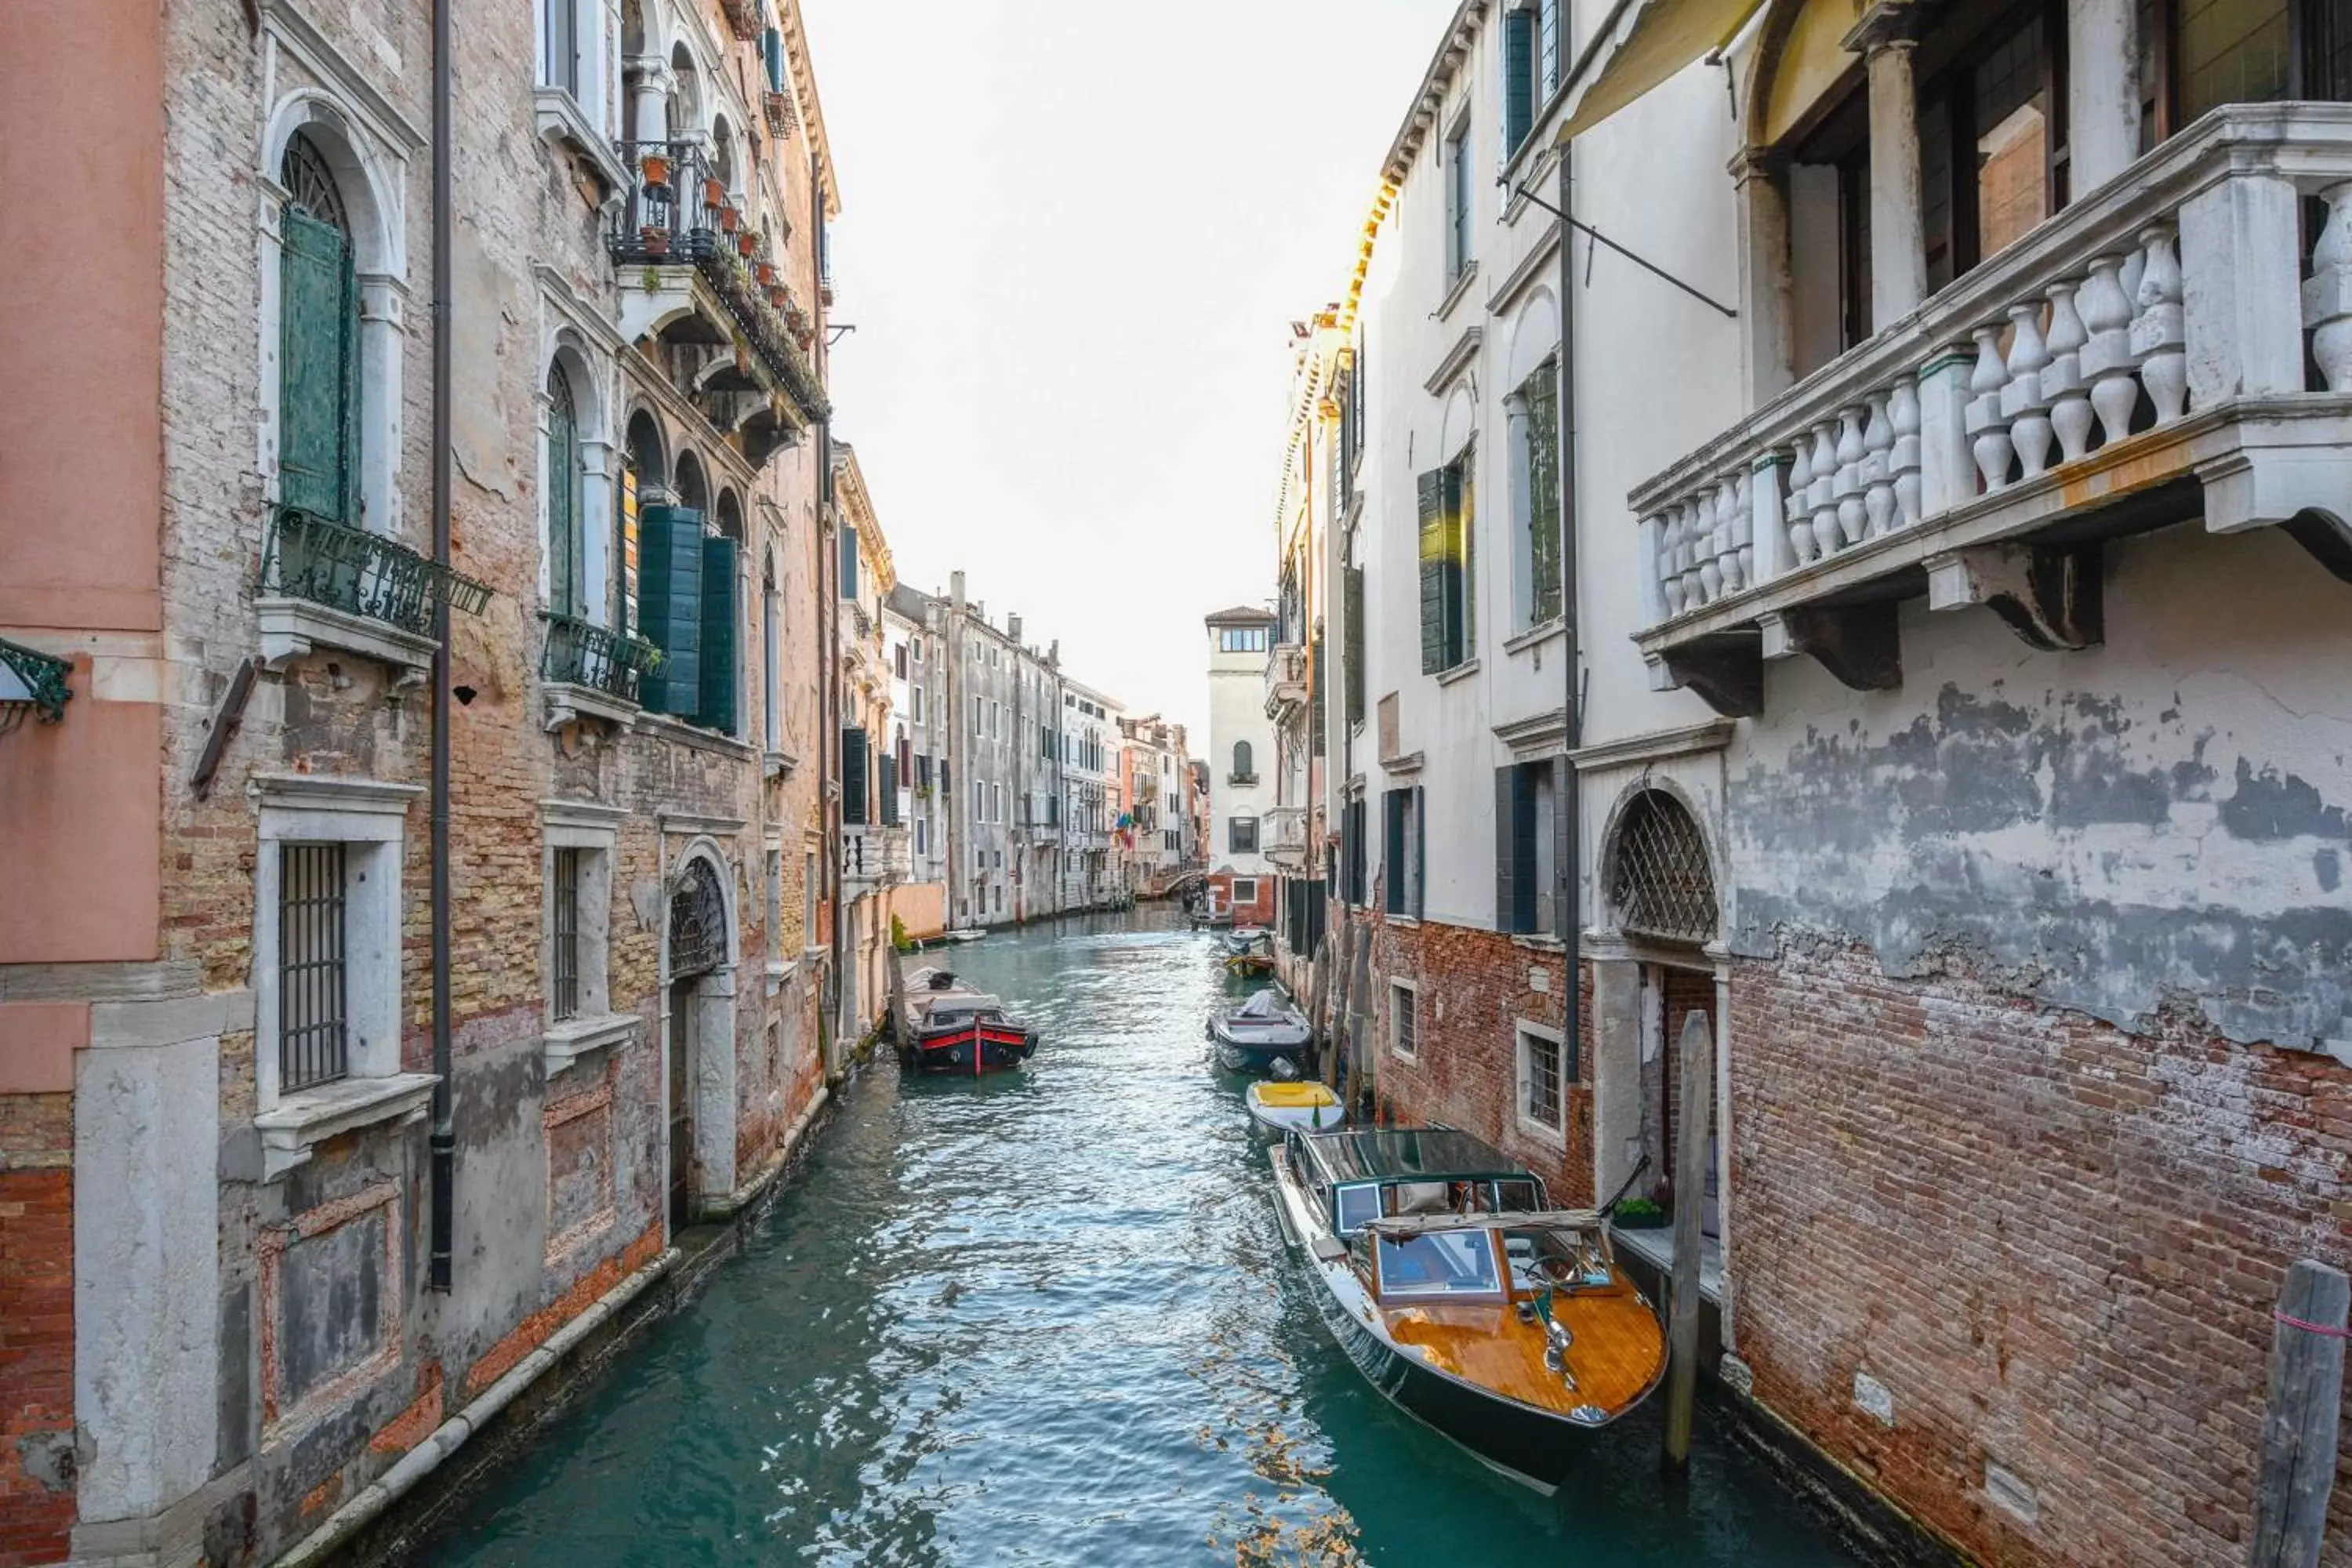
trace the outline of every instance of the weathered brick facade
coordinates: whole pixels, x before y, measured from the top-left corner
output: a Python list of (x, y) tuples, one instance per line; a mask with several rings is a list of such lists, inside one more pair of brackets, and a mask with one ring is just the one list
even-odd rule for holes
[(65, 1555), (74, 1517), (71, 1097), (58, 1094), (0, 1098), (0, 1565), (10, 1568), (58, 1561)]

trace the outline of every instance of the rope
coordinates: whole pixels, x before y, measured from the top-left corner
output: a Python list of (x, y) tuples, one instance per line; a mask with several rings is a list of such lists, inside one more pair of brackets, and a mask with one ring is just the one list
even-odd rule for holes
[(2291, 1316), (2283, 1310), (2273, 1310), (2273, 1319), (2278, 1323), (2328, 1337), (2341, 1340), (2352, 1339), (2352, 1328), (2337, 1327), (2309, 1321)]

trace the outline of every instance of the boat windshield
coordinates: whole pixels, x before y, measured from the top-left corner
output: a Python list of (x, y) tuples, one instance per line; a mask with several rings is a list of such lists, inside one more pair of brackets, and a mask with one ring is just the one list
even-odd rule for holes
[(1550, 1289), (1580, 1289), (1608, 1287), (1614, 1282), (1609, 1260), (1595, 1233), (1548, 1228), (1539, 1230), (1514, 1229), (1505, 1232), (1505, 1244), (1514, 1287), (1531, 1295)]
[(1342, 1235), (1353, 1235), (1370, 1220), (1379, 1216), (1381, 1208), (1380, 1189), (1374, 1184), (1360, 1184), (1342, 1186), (1337, 1190), (1337, 1227)]
[(1400, 1238), (1378, 1237), (1377, 1252), (1381, 1294), (1385, 1298), (1493, 1295), (1500, 1290), (1490, 1233), (1483, 1229), (1439, 1232)]

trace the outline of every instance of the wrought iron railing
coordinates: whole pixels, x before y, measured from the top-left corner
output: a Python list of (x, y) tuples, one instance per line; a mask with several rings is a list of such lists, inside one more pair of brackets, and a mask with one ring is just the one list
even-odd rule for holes
[(659, 667), (662, 652), (650, 642), (556, 612), (541, 611), (541, 618), (548, 625), (541, 668), (542, 679), (588, 687), (630, 702), (639, 701), (639, 678)]
[(71, 667), (67, 660), (0, 637), (0, 735), (19, 727), (29, 714), (37, 713), (42, 723), (59, 722), (71, 694), (68, 679)]
[(632, 173), (627, 197), (616, 209), (608, 247), (617, 266), (691, 267), (710, 285), (751, 348), (808, 420), (824, 419), (831, 412), (812, 363), (801, 344), (800, 336), (813, 333), (813, 321), (789, 302), (780, 310), (755, 270), (778, 262), (757, 250), (745, 257), (739, 239), (750, 216), (736, 210), (707, 155), (696, 142), (622, 142), (617, 148)]
[(478, 615), (488, 604), (490, 589), (393, 541), (295, 508), (280, 507), (273, 519), (265, 546), (259, 582), (262, 592), (297, 598), (366, 617), (422, 637), (433, 635), (433, 605), (445, 601), (452, 609)]

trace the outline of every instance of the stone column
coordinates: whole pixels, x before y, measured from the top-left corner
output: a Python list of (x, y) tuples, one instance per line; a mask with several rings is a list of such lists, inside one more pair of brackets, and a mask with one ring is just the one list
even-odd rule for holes
[(581, 597), (587, 619), (609, 621), (611, 607), (617, 603), (613, 587), (617, 575), (617, 563), (614, 559), (616, 536), (614, 515), (616, 449), (611, 441), (582, 438), (578, 443), (582, 469), (581, 477), (580, 523), (583, 534)]
[(1845, 39), (1845, 47), (1864, 54), (1868, 86), (1873, 312), (1873, 331), (1882, 331), (1916, 309), (1927, 295), (1921, 167), (1912, 55), (1915, 16), (1909, 5), (1881, 4), (1873, 7)]
[(401, 278), (387, 274), (362, 274), (359, 277), (361, 402), (361, 489), (364, 525), (373, 531), (398, 538), (401, 531), (399, 468), (402, 450), (403, 373), (407, 285)]
[(1794, 383), (1794, 353), (1788, 195), (1785, 185), (1787, 159), (1778, 149), (1748, 147), (1735, 155), (1728, 167), (1735, 184), (1741, 271), (1739, 305), (1748, 409), (1759, 407)]
[(2076, 201), (2122, 173), (2139, 154), (2140, 102), (2137, 16), (2134, 0), (2071, 0), (2067, 7), (2067, 112), (2071, 197)]
[(638, 141), (659, 141), (667, 138), (667, 105), (672, 84), (671, 67), (657, 56), (638, 56), (627, 59), (625, 67), (634, 110), (625, 125), (631, 137)]

